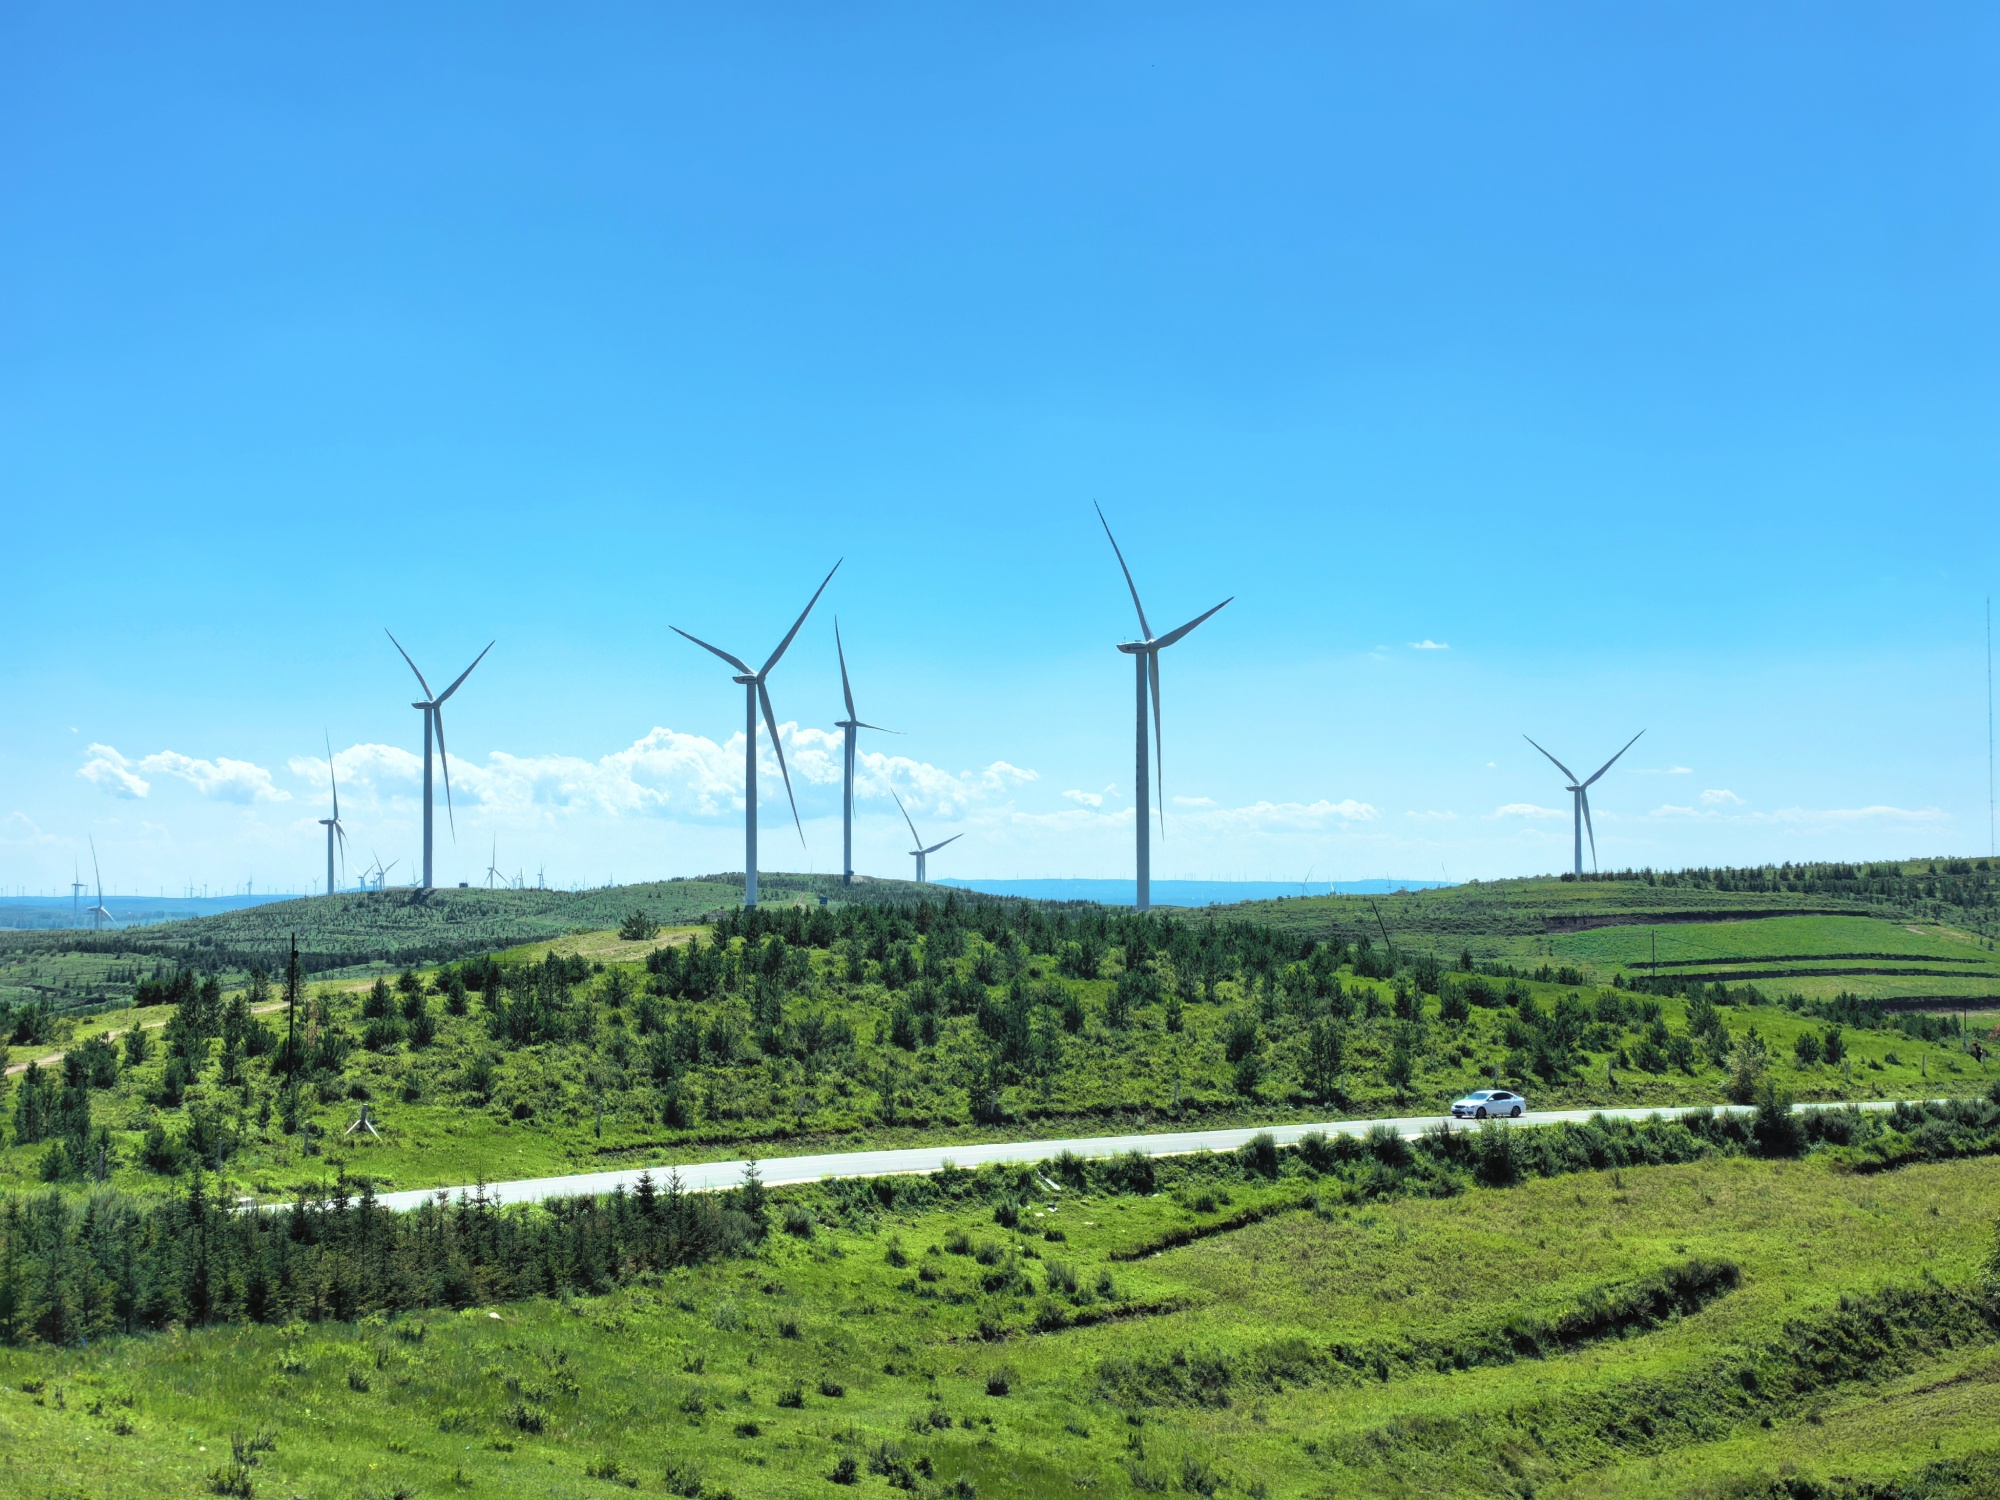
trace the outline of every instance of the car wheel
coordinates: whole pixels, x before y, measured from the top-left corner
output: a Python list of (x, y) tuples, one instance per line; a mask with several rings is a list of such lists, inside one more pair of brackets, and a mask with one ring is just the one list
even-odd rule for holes
[(1482, 1106), (1476, 1110), (1476, 1119), (1483, 1120), (1487, 1118), (1487, 1110)]
[(1510, 1117), (1515, 1118), (1519, 1118), (1522, 1113), (1521, 1106), (1517, 1105), (1512, 1108), (1510, 1113)]

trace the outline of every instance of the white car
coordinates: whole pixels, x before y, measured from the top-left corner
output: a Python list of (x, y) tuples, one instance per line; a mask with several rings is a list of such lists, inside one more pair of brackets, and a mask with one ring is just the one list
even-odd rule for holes
[(1455, 1119), (1519, 1118), (1525, 1113), (1526, 1105), (1524, 1097), (1514, 1091), (1498, 1088), (1477, 1090), (1455, 1101), (1451, 1107), (1451, 1116)]

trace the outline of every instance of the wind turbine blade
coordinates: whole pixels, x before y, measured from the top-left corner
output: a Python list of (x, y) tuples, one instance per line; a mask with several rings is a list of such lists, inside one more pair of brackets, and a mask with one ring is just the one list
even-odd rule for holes
[(960, 833), (920, 851), (924, 856), (933, 853), (965, 835)]
[(93, 867), (97, 893), (97, 897), (100, 907), (102, 902), (101, 873), (94, 846), (94, 834), (88, 838), (93, 856)]
[(796, 826), (804, 848), (802, 823), (799, 818), (772, 706), (762, 679), (757, 682), (757, 690), (764, 720), (768, 731), (772, 748), (779, 761)]
[(851, 721), (855, 720), (856, 712), (851, 692), (848, 673), (844, 658), (844, 651), (836, 617), (836, 642), (847, 718)]
[(446, 749), (441, 710), (435, 702), (430, 709), (433, 719), (438, 742), (439, 755), (447, 797), (448, 822), (455, 842), (455, 819), (452, 808), (452, 799), (448, 755)]
[(802, 627), (807, 617), (842, 562), (844, 558), (837, 561), (804, 609), (791, 629), (773, 652), (757, 675), (761, 678), (775, 666)]
[(856, 728), (864, 728), (879, 732), (901, 735), (905, 732), (854, 720)]
[[(921, 846), (921, 837), (914, 828), (914, 824), (899, 797), (892, 786), (892, 796), (901, 811), (912, 834), (914, 844)], [(913, 849), (912, 853), (919, 852)]]
[(332, 790), (333, 810), (334, 818), (337, 824), (339, 817), (337, 782), (334, 772), (333, 758), (330, 746), (330, 734), (325, 735), (329, 769), (330, 786)]
[[(1152, 703), (1155, 734), (1154, 789), (1157, 796), (1162, 840), (1165, 836), (1164, 819), (1163, 764), (1158, 649), (1146, 652)], [(1142, 819), (1147, 810), (1139, 809)]]
[(1591, 821), (1587, 790), (1580, 787), (1578, 794), (1591, 849), (1594, 873), (1597, 868), (1597, 859), (1594, 840), (1594, 828)]
[(1639, 734), (1634, 736), (1632, 740), (1598, 770), (1594, 775), (1582, 784), (1587, 787), (1602, 776), (1636, 741), (1646, 731), (1642, 730)]
[(1100, 507), (1093, 502), (1108, 539), (1113, 547), (1128, 585), (1141, 624), (1144, 637), (1150, 641), (1152, 633), (1137, 592), (1132, 576)]
[(746, 675), (753, 675), (750, 668), (737, 657), (678, 628), (670, 626), (673, 631), (724, 660)]
[(1552, 761), (1571, 783), (1575, 783), (1577, 779), (1572, 772), (1544, 748), (1524, 734), (1524, 738), (1539, 751)]
[(465, 670), (436, 700), (440, 704), (451, 696), (490, 651), (497, 641), (492, 641)]
[(1170, 632), (1154, 643), (1155, 650), (1163, 649), (1174, 644), (1215, 614), (1233, 600), (1231, 596), (1201, 615)]
[(421, 672), (396, 639), (385, 627), (385, 633), (390, 639), (418, 679), (427, 700), (431, 697), (431, 691)]

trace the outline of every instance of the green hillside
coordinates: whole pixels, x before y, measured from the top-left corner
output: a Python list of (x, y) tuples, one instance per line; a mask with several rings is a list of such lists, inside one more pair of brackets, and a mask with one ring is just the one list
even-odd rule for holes
[(1808, 866), (1489, 882), (1384, 896), (1286, 899), (1231, 908), (1231, 914), (1289, 931), (1367, 935), (1406, 950), (1456, 954), (1528, 968), (1568, 969), (1597, 982), (1642, 974), (1669, 984), (1682, 983), (1753, 984), (1768, 993), (1826, 1000), (1845, 992), (1868, 1000), (1948, 1007), (2000, 1003), (2000, 884), (1987, 860), (1938, 860), (1862, 866)]

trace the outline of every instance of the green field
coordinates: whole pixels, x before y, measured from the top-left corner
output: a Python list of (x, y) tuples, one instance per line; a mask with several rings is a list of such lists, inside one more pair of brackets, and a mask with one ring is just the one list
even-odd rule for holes
[[(0, 1112), (0, 1492), (45, 1495), (779, 1494), (1461, 1495), (1966, 1497), (2000, 1492), (2000, 1299), (1989, 1264), (2000, 1208), (2000, 1111), (1855, 1117), (1785, 1133), (1787, 1102), (1993, 1096), (2000, 1062), (1941, 996), (2000, 994), (1986, 871), (1869, 870), (1501, 883), (1364, 902), (1340, 897), (1151, 916), (970, 898), (884, 883), (832, 899), (810, 878), (754, 918), (733, 914), (726, 881), (581, 893), (441, 892), (425, 905), (334, 898), (116, 935), (121, 948), (40, 936), (7, 959), (9, 1064)], [(275, 1204), (357, 1187), (410, 1188), (729, 1156), (1427, 1113), (1498, 1075), (1537, 1108), (1758, 1102), (1757, 1123), (1611, 1127), (1501, 1135), (951, 1175), (798, 1189), (712, 1211), (700, 1250), (657, 1261), (600, 1237), (636, 1211), (623, 1201), (415, 1218), (372, 1253), (369, 1208), (279, 1210), (302, 1259), (275, 1290), (239, 1265), (190, 1300), (175, 1279), (263, 1223), (214, 1206), (246, 1193)], [(319, 969), (289, 993), (281, 962), (250, 964), (294, 920)], [(479, 1265), (430, 1284), (435, 1245), (505, 1232)], [(614, 930), (637, 906), (660, 930)], [(365, 1106), (382, 1135), (344, 1134)]]
[[(1027, 1180), (1017, 1229), (998, 1223), (986, 1197), (935, 1208), (854, 1213), (854, 1196), (780, 1195), (819, 1219), (743, 1258), (642, 1278), (615, 1292), (330, 1324), (188, 1330), (61, 1351), (0, 1351), (0, 1475), (19, 1494), (186, 1495), (229, 1480), (233, 1439), (258, 1494), (601, 1494), (824, 1495), (846, 1460), (859, 1489), (1006, 1495), (1176, 1493), (1253, 1495), (1698, 1494), (1758, 1476), (1884, 1478), (1968, 1454), (1991, 1466), (2000, 1314), (1984, 1272), (2000, 1210), (2000, 1166), (1982, 1159), (1858, 1176), (1817, 1159), (1787, 1163), (1731, 1159), (1570, 1175), (1434, 1200), (1346, 1203), (1292, 1160), (1270, 1181), (1196, 1159), (1151, 1197)], [(1709, 1266), (1730, 1272), (1667, 1312), (1606, 1319), (1628, 1293)], [(1407, 1359), (1408, 1348), (1465, 1351), (1568, 1325), (1537, 1352)], [(1180, 1231), (1241, 1221), (1260, 1206), (1269, 1216), (1179, 1248), (1153, 1249)]]
[[(472, 967), (415, 971), (372, 994), (366, 980), (308, 987), (296, 1023), (332, 1051), (289, 1081), (281, 1070), (281, 993), (218, 992), (201, 1035), (154, 1030), (138, 1062), (119, 1040), (88, 1097), (88, 1130), (33, 1132), (16, 1126), (0, 1151), (0, 1185), (103, 1182), (135, 1192), (163, 1191), (197, 1159), (236, 1193), (283, 1197), (346, 1173), (398, 1190), (755, 1152), (767, 1155), (939, 1140), (1049, 1137), (1145, 1128), (1442, 1113), (1452, 1098), (1500, 1076), (1544, 1108), (1723, 1103), (1748, 1068), (1802, 1101), (1981, 1093), (2000, 1077), (2000, 1056), (1974, 1057), (1956, 1036), (1925, 1041), (1890, 1027), (1837, 1027), (1845, 1053), (1836, 1064), (1799, 1055), (1799, 1039), (1822, 1039), (1829, 1023), (1808, 1012), (1445, 971), (1421, 981), (1363, 976), (1369, 956), (1310, 943), (1308, 957), (1280, 963), (1257, 927), (1223, 938), (1162, 920), (1092, 957), (1035, 950), (1002, 906), (951, 902), (925, 936), (912, 916), (877, 908), (845, 937), (841, 912), (821, 913), (820, 947), (737, 936), (720, 948), (687, 931), (621, 944), (614, 933), (582, 934), (502, 951), (488, 993)], [(660, 995), (643, 956), (688, 951), (688, 937), (717, 964), (712, 993)], [(96, 1016), (62, 1045), (150, 1024), (158, 1011)], [(246, 1010), (251, 1038), (231, 1044), (222, 1017), (234, 1001)], [(1047, 946), (1076, 951), (1065, 926), (1042, 926)], [(510, 1030), (532, 1006), (548, 1007), (546, 1024)], [(350, 1132), (365, 1102), (380, 1135)], [(1108, 920), (1099, 914), (1073, 926), (1087, 938)]]

